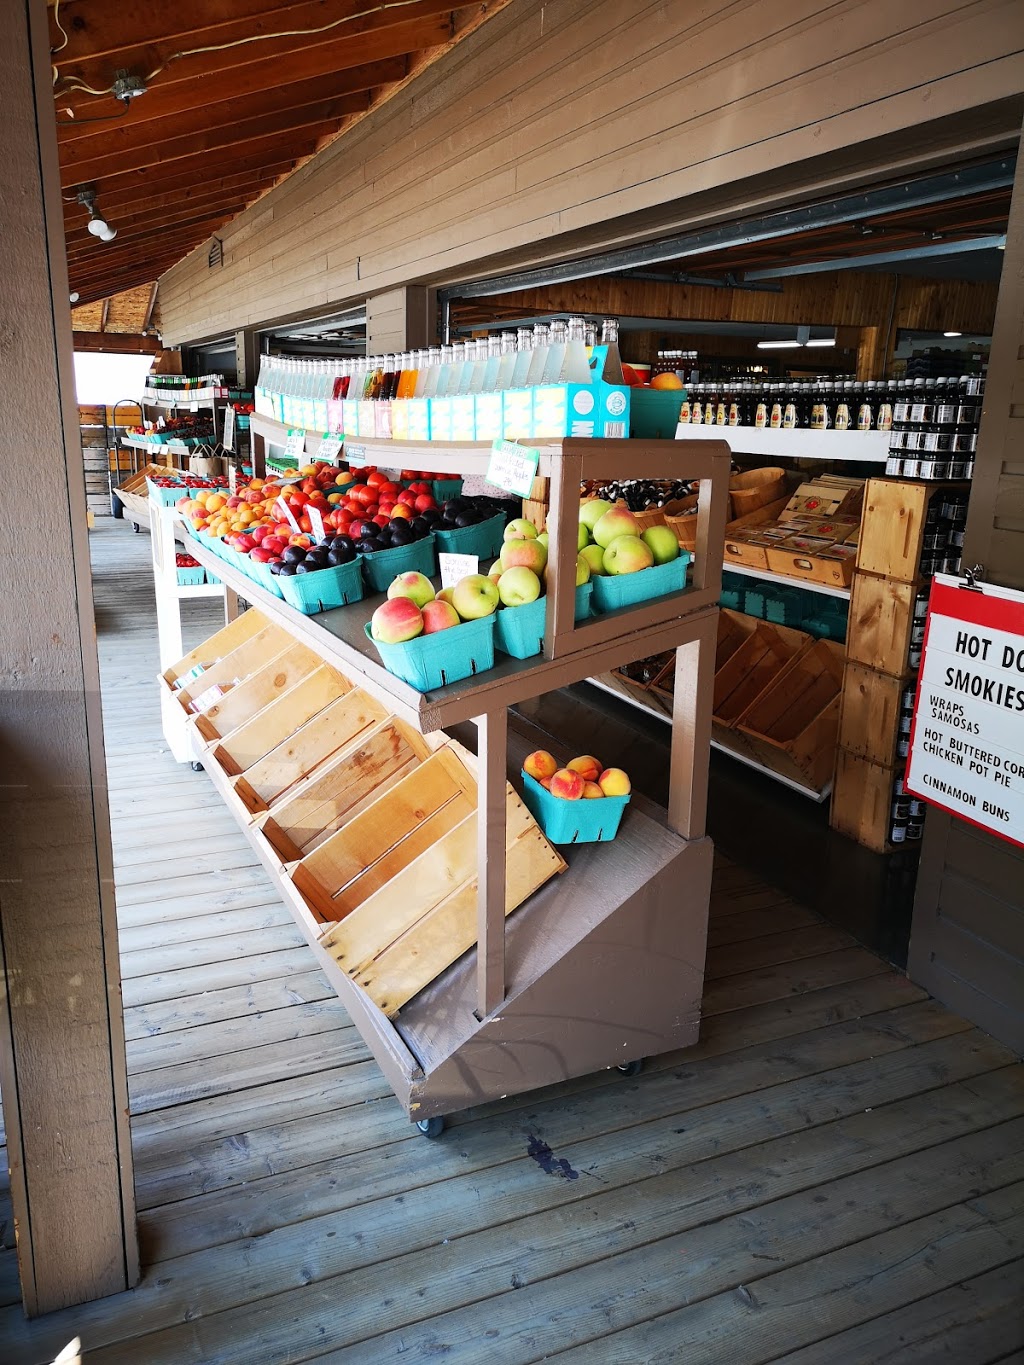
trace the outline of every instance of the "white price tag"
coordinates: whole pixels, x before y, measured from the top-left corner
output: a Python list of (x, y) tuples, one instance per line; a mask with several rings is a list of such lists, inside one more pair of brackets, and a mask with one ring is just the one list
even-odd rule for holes
[(342, 435), (333, 435), (326, 432), (322, 437), (316, 453), (316, 460), (327, 462), (334, 462), (338, 457), (342, 447), (343, 439)]
[(224, 422), (222, 443), (225, 449), (232, 452), (234, 448), (235, 412), (234, 408), (229, 405), (225, 408), (224, 415)]
[(362, 465), (366, 463), (366, 448), (362, 445), (348, 443), (345, 445), (344, 458), (351, 465)]
[(524, 498), (529, 497), (539, 465), (540, 453), (537, 449), (519, 445), (508, 440), (493, 440), (492, 452), (486, 476), (487, 481), (504, 490)]
[(304, 454), (305, 448), (305, 431), (301, 429), (290, 429), (286, 440), (285, 451), (286, 456), (293, 459), (301, 458)]
[(463, 578), (469, 575), (473, 575), (479, 573), (479, 560), (477, 556), (462, 554), (440, 553), (438, 559), (442, 589), (452, 587)]
[(319, 509), (311, 505), (307, 504), (305, 510), (309, 518), (313, 534), (319, 542), (325, 535), (325, 528), (322, 514)]

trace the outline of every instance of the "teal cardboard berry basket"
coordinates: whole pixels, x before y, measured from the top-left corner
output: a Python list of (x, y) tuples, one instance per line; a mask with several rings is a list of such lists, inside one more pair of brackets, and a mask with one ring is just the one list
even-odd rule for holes
[[(497, 613), (495, 632), (497, 648), (517, 659), (526, 659), (540, 654), (543, 648), (546, 617), (547, 597), (540, 597), (535, 602), (515, 607), (501, 607)], [(589, 617), (592, 583), (588, 581), (576, 588), (575, 620), (579, 622)]]
[(391, 548), (360, 556), (366, 585), (374, 592), (385, 593), (398, 574), (412, 571), (422, 572), (426, 577), (434, 577), (437, 572), (436, 554), (432, 535), (408, 545)]
[(268, 565), (252, 559), (246, 555), (247, 566), (246, 570), (253, 581), (270, 593), (278, 598), (284, 598), (284, 593), (280, 581), (277, 576), (272, 573)]
[(373, 639), (369, 621), (364, 628), (367, 638), (371, 640), (387, 670), (421, 692), (431, 691), (486, 671), (494, 666), (494, 640), (495, 618), (493, 614), (398, 644), (389, 644)]
[(200, 586), (206, 582), (206, 570), (201, 565), (190, 567), (180, 567), (176, 568), (177, 582), (179, 586)]
[(323, 569), (310, 573), (276, 577), (285, 601), (304, 614), (311, 615), (360, 601), (363, 596), (363, 584), (360, 566), (358, 559), (349, 564)]
[(596, 612), (601, 613), (653, 599), (685, 588), (688, 567), (693, 557), (688, 551), (680, 551), (679, 556), (665, 565), (655, 565), (631, 574), (595, 576), (591, 581), (593, 585), (593, 607)]
[(506, 522), (504, 514), (498, 513), (494, 517), (472, 526), (447, 530), (435, 527), (433, 534), (439, 552), (475, 555), (480, 559), (497, 557), (501, 550)]
[(630, 795), (592, 799), (568, 800), (554, 796), (524, 771), (521, 775), (524, 784), (523, 801), (551, 843), (561, 845), (612, 841), (617, 833), (624, 811), (630, 800)]

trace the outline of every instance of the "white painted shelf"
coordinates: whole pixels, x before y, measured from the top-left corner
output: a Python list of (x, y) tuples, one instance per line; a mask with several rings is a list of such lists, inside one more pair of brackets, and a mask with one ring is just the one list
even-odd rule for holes
[(734, 454), (821, 460), (833, 462), (867, 462), (885, 464), (889, 454), (890, 432), (870, 432), (798, 429), (788, 430), (764, 429), (746, 426), (738, 427), (679, 424), (675, 439), (726, 440)]
[(851, 592), (850, 587), (837, 587), (780, 574), (770, 570), (726, 562), (723, 566), (723, 571), (766, 581), (846, 600), (850, 600)]

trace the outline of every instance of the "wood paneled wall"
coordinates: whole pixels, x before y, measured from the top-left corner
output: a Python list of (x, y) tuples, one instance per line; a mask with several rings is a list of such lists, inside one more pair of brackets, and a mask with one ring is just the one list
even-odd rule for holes
[(209, 271), (204, 246), (164, 275), (160, 289), (164, 337), (174, 343), (297, 316), (329, 305), (353, 302), (404, 283), (449, 281), (491, 269), (554, 260), (582, 247), (608, 246), (766, 207), (827, 187), (858, 184), (895, 165), (938, 165), (953, 152), (1004, 145), (1019, 124), (1019, 98), (1024, 86), (1024, 8), (1015, 0), (933, 0), (927, 5), (895, 6), (888, 0), (783, 0), (771, 6), (742, 0), (517, 0), (395, 98), (301, 168), (223, 231), (224, 265)]

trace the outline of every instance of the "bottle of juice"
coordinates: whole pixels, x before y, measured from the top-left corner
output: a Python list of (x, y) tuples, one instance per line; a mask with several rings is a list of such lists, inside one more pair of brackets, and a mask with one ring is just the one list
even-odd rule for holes
[(547, 357), (550, 346), (550, 329), (548, 325), (540, 323), (533, 328), (533, 348), (526, 383), (528, 387), (540, 385), (546, 372)]

